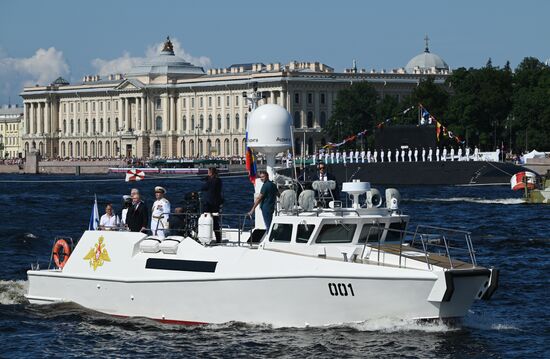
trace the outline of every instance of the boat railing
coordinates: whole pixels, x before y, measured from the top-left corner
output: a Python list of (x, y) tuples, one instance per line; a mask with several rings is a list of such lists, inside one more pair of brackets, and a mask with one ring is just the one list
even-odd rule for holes
[[(469, 265), (473, 268), (477, 266), (477, 262), (471, 236), (471, 232), (461, 230), (425, 225), (419, 225), (413, 230), (409, 230), (394, 228), (386, 228), (384, 223), (376, 222), (368, 229), (367, 238), (371, 238), (371, 234), (376, 234), (376, 241), (365, 241), (361, 256), (363, 259), (368, 246), (377, 249), (377, 262), (382, 264), (381, 253), (388, 252), (398, 255), (398, 266), (402, 267), (405, 259), (412, 259), (419, 260), (417, 255), (411, 257), (410, 252), (412, 250), (417, 251), (423, 258), (429, 270), (433, 269), (433, 264), (443, 265), (449, 269), (453, 269), (459, 266)], [(399, 243), (382, 243), (383, 233), (393, 232), (399, 234)], [(435, 257), (442, 259), (437, 261)]]

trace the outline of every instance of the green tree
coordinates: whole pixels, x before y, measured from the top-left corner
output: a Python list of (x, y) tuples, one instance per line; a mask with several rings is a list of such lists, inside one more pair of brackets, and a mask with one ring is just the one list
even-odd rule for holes
[(333, 141), (338, 141), (349, 135), (359, 132), (365, 129), (369, 129), (374, 127), (377, 110), (378, 95), (373, 86), (366, 82), (357, 82), (352, 84), (349, 88), (339, 91), (335, 100), (333, 113), (326, 126), (325, 131)]
[[(421, 104), (436, 118), (441, 121), (444, 120), (449, 100), (449, 94), (443, 86), (436, 84), (433, 77), (429, 76), (426, 80), (420, 82), (405, 102), (408, 106), (417, 106)], [(415, 123), (418, 121), (417, 111), (410, 111), (407, 117)]]
[(550, 135), (550, 67), (544, 64), (537, 59), (532, 57), (526, 57), (517, 67), (514, 75), (513, 88), (513, 116), (514, 120), (511, 124), (514, 131), (513, 141), (516, 145), (516, 149), (526, 150), (528, 151), (533, 149), (542, 150), (550, 150), (550, 140), (548, 139)]

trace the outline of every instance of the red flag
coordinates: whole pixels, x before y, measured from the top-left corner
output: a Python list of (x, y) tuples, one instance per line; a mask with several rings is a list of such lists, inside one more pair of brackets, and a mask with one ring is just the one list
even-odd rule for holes
[(256, 176), (256, 164), (254, 155), (252, 151), (249, 147), (247, 147), (245, 161), (246, 159), (246, 168), (248, 172), (248, 177), (252, 184), (255, 184)]
[(441, 125), (438, 120), (437, 122), (436, 120), (436, 129), (437, 141), (439, 141), (441, 130)]

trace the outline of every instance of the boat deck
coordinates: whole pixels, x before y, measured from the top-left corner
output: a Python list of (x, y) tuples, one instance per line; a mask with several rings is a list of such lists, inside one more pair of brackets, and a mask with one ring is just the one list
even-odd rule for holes
[(377, 244), (370, 247), (373, 249), (379, 249), (384, 252), (396, 255), (400, 255), (405, 258), (422, 262), (431, 265), (449, 269), (469, 269), (475, 266), (471, 263), (464, 262), (456, 259), (449, 260), (449, 257), (429, 252), (427, 258), (422, 250), (407, 246), (401, 246), (398, 244), (381, 244), (379, 247)]

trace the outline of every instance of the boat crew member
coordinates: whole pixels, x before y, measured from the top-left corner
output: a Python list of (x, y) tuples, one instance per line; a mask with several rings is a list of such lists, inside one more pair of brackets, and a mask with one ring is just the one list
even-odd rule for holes
[(168, 222), (170, 211), (170, 203), (165, 197), (166, 189), (158, 185), (155, 189), (155, 195), (156, 201), (153, 203), (152, 210), (151, 226), (150, 226), (152, 233), (160, 238), (165, 238), (165, 232), (168, 228)]
[(336, 151), (336, 161), (337, 165), (339, 163), (340, 155), (340, 151)]
[(357, 149), (355, 152), (355, 163), (359, 163), (359, 152)]
[(463, 160), (462, 155), (462, 149), (460, 146), (457, 151), (458, 153), (458, 161), (462, 161)]
[(467, 147), (465, 149), (465, 155), (466, 161), (470, 161), (470, 149), (471, 148)]
[(329, 159), (329, 155), (328, 151), (325, 151), (324, 158), (324, 162), (327, 163), (328, 163)]
[[(214, 214), (219, 214), (224, 201), (223, 196), (223, 185), (221, 179), (219, 178), (217, 168), (211, 166), (208, 170), (208, 175), (206, 178), (204, 183), (201, 188), (203, 212)], [(221, 236), (220, 219), (219, 215), (213, 215), (213, 225), (217, 243), (221, 243)]]
[(426, 152), (425, 148), (422, 148), (422, 162), (425, 162), (426, 160)]
[(132, 203), (127, 213), (126, 222), (130, 231), (135, 232), (142, 232), (147, 229), (148, 221), (148, 213), (147, 209), (140, 196), (139, 190), (135, 189), (131, 189)]
[(447, 154), (447, 150), (446, 147), (443, 147), (442, 154), (442, 161), (446, 161)]
[(454, 161), (454, 157), (455, 153), (454, 147), (451, 147), (450, 152), (450, 157), (451, 161)]
[(121, 212), (121, 216), (120, 225), (124, 227), (127, 227), (127, 214), (129, 209), (132, 205), (132, 197), (129, 195), (123, 195), (123, 208)]
[(478, 161), (479, 159), (479, 150), (477, 146), (475, 146), (474, 151), (474, 161)]
[(349, 153), (348, 157), (349, 161), (349, 163), (353, 163), (353, 150), (350, 150)]
[(405, 158), (406, 152), (405, 154), (405, 149), (402, 149), (401, 152), (401, 162), (405, 162)]
[(440, 149), (438, 146), (436, 149), (436, 155), (435, 157), (436, 161), (440, 161)]
[(408, 150), (408, 158), (409, 162), (412, 162), (412, 150), (410, 147)]
[(428, 153), (428, 161), (432, 162), (430, 161), (432, 161), (432, 157), (433, 153), (432, 149), (430, 146)]
[(252, 209), (247, 213), (251, 217), (254, 211), (259, 204), (261, 209), (265, 225), (267, 230), (269, 229), (271, 224), (276, 202), (276, 198), (278, 193), (277, 188), (275, 184), (269, 180), (269, 174), (265, 171), (260, 171), (259, 174), (260, 178), (263, 183), (261, 188), (260, 193), (254, 202)]
[(384, 162), (385, 154), (384, 150), (382, 148), (380, 152), (381, 162)]
[(369, 164), (372, 160), (372, 156), (371, 151), (372, 150), (368, 149), (366, 155), (367, 161)]
[(377, 149), (375, 149), (373, 155), (373, 162), (375, 163), (377, 162), (377, 158), (378, 154)]
[(364, 150), (363, 151), (362, 149), (361, 154), (362, 163), (365, 163), (365, 156), (366, 154)]
[(388, 162), (392, 162), (392, 157), (391, 159), (392, 154), (391, 149), (388, 149), (387, 152), (387, 156)]
[(331, 159), (331, 163), (333, 164), (335, 163), (334, 160), (335, 155), (333, 151), (331, 151), (330, 155)]
[(419, 149), (415, 148), (414, 153), (414, 161), (417, 162), (418, 162), (418, 150)]
[(118, 223), (118, 218), (113, 212), (113, 208), (111, 203), (108, 203), (105, 208), (105, 214), (101, 216), (99, 225), (99, 229), (104, 230), (109, 230), (112, 228), (116, 227)]

